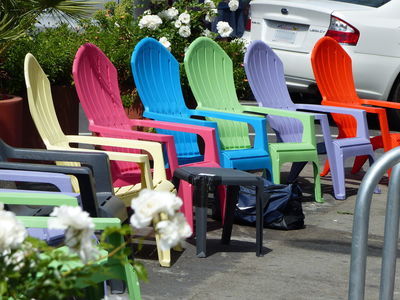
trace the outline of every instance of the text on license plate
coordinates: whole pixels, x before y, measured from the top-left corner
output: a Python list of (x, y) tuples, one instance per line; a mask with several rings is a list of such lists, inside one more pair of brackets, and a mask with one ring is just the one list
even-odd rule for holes
[(296, 36), (297, 32), (289, 30), (276, 29), (275, 32), (273, 39), (273, 41), (291, 43), (292, 45), (295, 41)]

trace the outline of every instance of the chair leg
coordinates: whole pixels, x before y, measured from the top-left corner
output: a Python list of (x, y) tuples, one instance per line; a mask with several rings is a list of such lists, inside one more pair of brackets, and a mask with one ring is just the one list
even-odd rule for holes
[(320, 176), (323, 177), (327, 175), (329, 173), (330, 169), (329, 161), (327, 159), (325, 162), (323, 171), (320, 174)]
[(339, 200), (344, 200), (346, 197), (345, 177), (344, 160), (343, 153), (339, 152), (341, 153), (336, 158), (336, 170), (333, 175), (332, 178), (336, 184), (334, 187), (335, 198)]
[(129, 299), (132, 300), (140, 300), (141, 296), (139, 282), (136, 272), (133, 266), (132, 265), (128, 263), (124, 265), (126, 277), (126, 282), (128, 290)]
[(185, 217), (193, 232), (193, 191), (194, 189), (192, 185), (184, 181), (182, 181), (180, 185), (179, 191), (178, 193), (179, 197), (181, 197), (183, 201), (183, 204), (181, 208), (181, 212), (185, 215)]
[(223, 244), (229, 244), (230, 242), (232, 229), (233, 225), (234, 215), (236, 204), (238, 200), (239, 188), (240, 190), (239, 186), (228, 186), (227, 189), (227, 202), (223, 227), (222, 238), (221, 240)]
[[(156, 232), (155, 236), (157, 247), (158, 256), (159, 262), (162, 267), (170, 267), (171, 259), (170, 250), (161, 250), (160, 239), (160, 234), (159, 234)], [(155, 218), (153, 219), (153, 223), (154, 229), (158, 221), (167, 220), (168, 220), (168, 216), (164, 213), (161, 213), (159, 218)]]
[(280, 161), (277, 155), (273, 161), (272, 167), (273, 179), (274, 184), (280, 184)]
[(194, 187), (195, 191), (194, 193), (195, 197), (194, 199), (195, 203), (196, 240), (196, 251), (197, 257), (202, 257), (202, 258), (206, 257), (206, 245), (207, 223), (207, 207), (206, 202), (207, 204), (208, 189), (207, 180), (205, 177), (201, 177), (196, 183)]
[(222, 185), (219, 185), (217, 188), (216, 194), (218, 198), (220, 207), (220, 213), (222, 226), (224, 224), (226, 211), (227, 200), (231, 198), (228, 198), (227, 193), (226, 187)]
[(313, 161), (314, 180), (314, 193), (315, 201), (320, 203), (324, 202), (324, 200), (322, 196), (321, 185), (321, 183), (319, 171), (319, 167), (318, 156), (315, 161)]
[[(375, 160), (373, 151), (368, 157), (369, 159), (369, 163), (370, 167), (371, 167)], [(376, 185), (374, 192), (376, 194), (381, 194), (381, 190), (378, 185), (377, 187)], [(390, 173), (390, 170), (389, 171)]]

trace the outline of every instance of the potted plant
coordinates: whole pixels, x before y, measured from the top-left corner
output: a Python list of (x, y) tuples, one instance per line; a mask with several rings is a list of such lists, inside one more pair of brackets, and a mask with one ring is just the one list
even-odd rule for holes
[[(12, 86), (12, 84), (19, 80), (9, 76), (10, 72), (4, 67), (7, 63), (8, 58), (6, 54), (8, 51), (17, 41), (26, 36), (28, 31), (32, 29), (37, 20), (44, 12), (52, 16), (63, 18), (81, 18), (90, 15), (94, 2), (84, 0), (80, 1), (64, 0), (47, 1), (43, 0), (17, 1), (18, 0), (2, 0), (0, 3), (0, 65), (3, 66), (0, 71), (0, 137), (4, 139), (13, 146), (21, 146), (22, 136), (22, 130), (34, 127), (31, 121), (28, 126), (22, 126), (22, 120), (25, 120), (27, 116), (23, 116), (24, 107), (23, 98), (11, 95), (14, 92), (23, 93), (25, 89), (17, 88), (8, 89), (7, 86)], [(11, 61), (8, 65), (18, 65), (23, 69), (23, 60)], [(23, 72), (18, 75), (23, 76)], [(27, 133), (27, 137), (32, 136)], [(23, 146), (33, 146), (25, 144)]]

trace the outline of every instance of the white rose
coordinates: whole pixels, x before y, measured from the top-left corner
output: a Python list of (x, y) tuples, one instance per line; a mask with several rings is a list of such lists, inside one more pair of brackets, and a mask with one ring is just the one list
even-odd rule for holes
[(160, 43), (166, 48), (170, 51), (171, 49), (171, 44), (166, 37), (161, 37), (159, 40)]
[(230, 0), (228, 4), (228, 5), (230, 9), (230, 11), (236, 11), (238, 9), (239, 5), (239, 1), (237, 0)]
[(174, 7), (172, 7), (170, 8), (165, 11), (165, 15), (167, 19), (171, 20), (175, 18), (179, 13), (179, 11)]
[(204, 4), (213, 9), (215, 8), (215, 3), (211, 0), (205, 0), (204, 3)]
[(167, 250), (179, 244), (182, 244), (184, 240), (192, 235), (192, 231), (183, 214), (182, 213), (178, 213), (169, 220), (164, 221), (160, 221), (156, 226), (156, 230), (160, 233), (160, 245), (162, 250)]
[(190, 20), (190, 16), (185, 10), (185, 12), (179, 15), (178, 20), (182, 22), (184, 24), (189, 24)]
[(174, 26), (177, 28), (180, 28), (182, 25), (181, 21), (177, 20), (174, 22)]
[(133, 199), (131, 203), (131, 206), (135, 213), (132, 215), (130, 220), (132, 225), (136, 228), (142, 228), (150, 225), (152, 219), (162, 212), (166, 213), (170, 216), (174, 215), (177, 210), (182, 206), (182, 200), (178, 197), (171, 193), (167, 192), (144, 189), (140, 193), (138, 197)]
[(65, 243), (70, 249), (78, 254), (84, 263), (88, 262), (90, 259), (95, 258), (98, 254), (97, 248), (94, 245), (92, 238), (94, 234), (94, 223), (87, 212), (83, 211), (81, 207), (61, 206), (54, 209), (50, 216), (55, 217), (48, 221), (48, 229), (66, 229), (65, 236)]
[(155, 15), (145, 15), (140, 19), (139, 23), (139, 27), (142, 29), (143, 28), (147, 28), (151, 30), (155, 30), (156, 29), (162, 24), (162, 20), (159, 16)]
[(181, 36), (185, 38), (189, 37), (191, 35), (191, 31), (189, 26), (185, 25), (180, 27), (178, 32), (180, 36)]
[(23, 224), (19, 221), (17, 219), (14, 213), (7, 211), (2, 210), (4, 205), (1, 205), (0, 216), (0, 254), (11, 249), (15, 249), (19, 248), (27, 236), (27, 232)]
[(220, 21), (219, 21), (216, 26), (218, 33), (221, 37), (229, 37), (233, 30), (230, 26), (228, 22)]

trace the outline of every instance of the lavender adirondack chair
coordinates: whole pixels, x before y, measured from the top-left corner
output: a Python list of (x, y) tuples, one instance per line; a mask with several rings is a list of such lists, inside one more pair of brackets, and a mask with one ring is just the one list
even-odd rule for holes
[[(369, 155), (370, 166), (374, 161), (374, 153), (369, 138), (365, 112), (361, 110), (306, 104), (297, 104), (293, 103), (288, 92), (284, 76), (284, 70), (282, 62), (279, 58), (268, 45), (261, 41), (253, 41), (248, 48), (245, 55), (244, 64), (247, 77), (253, 93), (259, 106), (290, 110), (294, 111), (299, 110), (317, 112), (314, 116), (315, 120), (319, 120), (324, 138), (324, 145), (319, 143), (318, 150), (319, 154), (327, 154), (330, 163), (335, 199), (346, 199), (344, 162), (346, 158), (362, 155)], [(357, 136), (353, 138), (340, 139), (332, 140), (328, 120), (326, 115), (320, 113), (339, 113), (353, 116), (357, 122)], [(269, 123), (277, 135), (279, 141), (286, 142), (297, 142), (301, 137), (302, 130), (301, 125), (297, 120), (291, 118), (272, 116), (268, 116)], [(289, 180), (293, 180), (299, 174), (306, 164), (301, 162), (293, 164)]]

